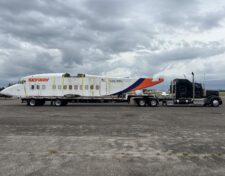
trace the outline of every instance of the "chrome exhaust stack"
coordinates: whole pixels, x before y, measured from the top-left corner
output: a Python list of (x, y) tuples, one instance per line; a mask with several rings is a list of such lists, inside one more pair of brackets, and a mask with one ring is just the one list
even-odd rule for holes
[(195, 82), (194, 73), (192, 71), (192, 77), (193, 91), (193, 102), (195, 98)]

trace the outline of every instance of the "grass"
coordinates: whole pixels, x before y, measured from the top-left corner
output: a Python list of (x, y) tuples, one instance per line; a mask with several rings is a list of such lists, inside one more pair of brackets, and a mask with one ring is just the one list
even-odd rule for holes
[(48, 149), (48, 154), (51, 155), (58, 153), (57, 152), (57, 150), (53, 149)]
[(222, 97), (225, 97), (225, 92), (221, 92), (218, 94)]

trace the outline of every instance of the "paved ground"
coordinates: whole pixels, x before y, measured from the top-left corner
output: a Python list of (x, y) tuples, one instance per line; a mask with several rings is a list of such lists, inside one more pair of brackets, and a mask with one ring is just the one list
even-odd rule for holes
[(11, 175), (19, 176), (24, 175), (34, 176), (39, 175), (73, 175), (84, 176), (88, 175), (101, 176), (147, 176), (151, 175), (160, 176), (185, 176), (196, 175), (221, 176), (225, 176), (225, 107), (216, 108), (196, 107), (172, 107), (142, 108), (130, 105), (93, 104), (83, 105), (72, 105), (60, 108), (48, 106), (34, 108), (25, 106), (18, 101), (12, 100), (0, 100), (0, 175), (6, 176)]

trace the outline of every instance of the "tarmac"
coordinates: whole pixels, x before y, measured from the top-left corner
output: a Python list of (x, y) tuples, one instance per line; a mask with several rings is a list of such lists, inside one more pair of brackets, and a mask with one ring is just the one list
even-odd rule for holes
[(223, 104), (220, 108), (207, 107), (137, 107), (133, 105), (123, 104), (72, 104), (65, 107), (56, 107), (48, 105), (41, 107), (29, 107), (17, 100), (0, 100), (0, 176), (40, 176), (44, 175), (65, 176), (147, 176), (151, 175), (158, 176), (191, 176), (195, 175), (202, 176), (225, 176), (225, 107)]

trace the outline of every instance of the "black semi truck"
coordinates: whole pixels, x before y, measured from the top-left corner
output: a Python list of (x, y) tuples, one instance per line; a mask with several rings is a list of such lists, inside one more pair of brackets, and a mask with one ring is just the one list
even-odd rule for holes
[(194, 82), (194, 77), (193, 75), (193, 80), (192, 82), (187, 79), (175, 79), (171, 82), (170, 89), (170, 96), (169, 96), (165, 98), (158, 99), (163, 102), (161, 103), (164, 105), (170, 106), (177, 105), (189, 105), (210, 106), (217, 107), (221, 105), (222, 104), (222, 100), (219, 96), (219, 91), (215, 90), (207, 90), (203, 88), (202, 84)]

